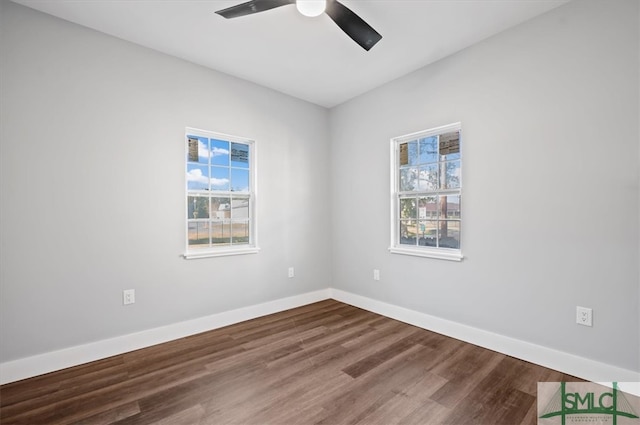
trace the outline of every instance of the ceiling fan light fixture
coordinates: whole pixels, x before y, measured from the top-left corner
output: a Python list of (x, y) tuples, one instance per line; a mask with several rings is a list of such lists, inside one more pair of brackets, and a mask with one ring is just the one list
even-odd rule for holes
[(326, 6), (326, 0), (296, 0), (296, 6), (299, 12), (303, 15), (309, 17), (315, 17), (320, 15), (325, 12)]
[(240, 17), (266, 11), (295, 3), (298, 10), (301, 14), (311, 17), (315, 17), (325, 13), (343, 32), (364, 49), (368, 51), (383, 37), (361, 18), (338, 0), (250, 0), (243, 3), (220, 10), (216, 11), (217, 14), (227, 19)]

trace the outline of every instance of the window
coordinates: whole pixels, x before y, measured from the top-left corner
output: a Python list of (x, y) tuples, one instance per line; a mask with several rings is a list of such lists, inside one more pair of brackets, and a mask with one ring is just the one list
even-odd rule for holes
[(186, 155), (186, 249), (185, 258), (197, 258), (214, 256), (253, 253), (258, 252), (255, 217), (255, 149), (254, 142), (247, 139), (188, 128), (185, 135)]
[(392, 179), (391, 222), (391, 240), (390, 251), (396, 253), (460, 261), (462, 257), (460, 242), (461, 228), (461, 192), (462, 186), (461, 127), (460, 123), (449, 125), (391, 139), (391, 173)]

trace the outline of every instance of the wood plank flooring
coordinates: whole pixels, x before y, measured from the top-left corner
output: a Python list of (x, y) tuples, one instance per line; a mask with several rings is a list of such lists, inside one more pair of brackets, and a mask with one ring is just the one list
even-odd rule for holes
[(578, 381), (576, 378), (387, 318), (332, 300), (328, 300), (84, 365), (5, 385), (0, 387), (0, 423), (37, 425), (60, 424), (261, 424), (471, 424), (536, 424), (536, 393), (538, 381)]

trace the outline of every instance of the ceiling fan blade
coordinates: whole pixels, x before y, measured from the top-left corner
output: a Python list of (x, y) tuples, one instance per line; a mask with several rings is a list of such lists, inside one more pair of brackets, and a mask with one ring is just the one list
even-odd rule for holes
[(256, 13), (261, 12), (282, 6), (295, 3), (295, 0), (252, 0), (247, 2), (221, 10), (214, 12), (228, 19), (234, 18)]
[(326, 12), (330, 17), (346, 34), (367, 51), (370, 49), (383, 37), (356, 14), (337, 0), (327, 0)]

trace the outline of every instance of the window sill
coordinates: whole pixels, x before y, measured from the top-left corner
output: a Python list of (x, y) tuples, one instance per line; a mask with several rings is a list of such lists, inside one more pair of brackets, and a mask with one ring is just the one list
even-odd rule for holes
[(437, 259), (453, 261), (460, 261), (464, 258), (460, 250), (440, 250), (420, 248), (420, 249), (415, 248), (403, 247), (389, 247), (390, 253), (406, 255), (422, 257)]
[(224, 249), (212, 251), (190, 252), (183, 254), (184, 259), (194, 259), (215, 257), (228, 256), (250, 254), (254, 254), (259, 252), (260, 248), (256, 247), (244, 247), (242, 248)]

